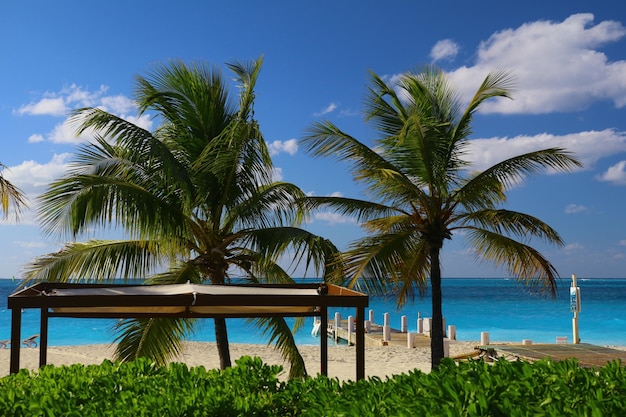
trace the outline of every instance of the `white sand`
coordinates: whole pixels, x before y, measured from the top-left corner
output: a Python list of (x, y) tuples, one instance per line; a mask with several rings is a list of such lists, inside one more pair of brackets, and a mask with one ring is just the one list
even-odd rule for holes
[[(427, 373), (430, 369), (430, 348), (410, 348), (394, 346), (381, 346), (375, 347), (367, 346), (365, 352), (365, 365), (366, 377), (377, 376), (383, 378), (396, 374), (404, 373), (417, 368)], [(48, 347), (48, 364), (58, 365), (83, 364), (99, 364), (106, 359), (111, 359), (115, 348), (110, 345), (84, 345), (76, 346)], [(354, 380), (356, 376), (356, 353), (354, 347), (342, 346), (329, 346), (328, 355), (328, 375), (343, 380)], [(209, 369), (220, 367), (215, 343), (189, 342), (183, 354), (176, 361), (185, 363), (189, 366), (203, 366)], [(270, 346), (247, 344), (231, 344), (230, 349), (232, 362), (242, 356), (259, 356), (265, 363), (284, 365), (286, 375), (288, 369), (284, 364), (279, 352)], [(313, 376), (320, 372), (320, 346), (301, 346), (300, 351), (305, 361), (308, 373)], [(39, 348), (21, 348), (20, 367), (33, 370), (37, 369), (39, 361)], [(477, 342), (469, 342), (451, 341), (450, 346), (450, 357), (473, 352)], [(9, 375), (10, 349), (0, 349), (0, 377)]]

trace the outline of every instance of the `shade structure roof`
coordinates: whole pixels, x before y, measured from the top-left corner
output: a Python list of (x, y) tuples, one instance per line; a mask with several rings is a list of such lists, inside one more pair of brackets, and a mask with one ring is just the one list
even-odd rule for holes
[(367, 306), (369, 297), (361, 293), (342, 287), (330, 284), (258, 285), (204, 285), (194, 284), (152, 285), (114, 285), (51, 283), (40, 283), (9, 295), (8, 308), (50, 308), (50, 316), (101, 317), (149, 317), (166, 316), (189, 317), (253, 317), (269, 315), (291, 316), (318, 315), (319, 307), (338, 306), (352, 307)]
[[(196, 284), (148, 285), (88, 284), (42, 282), (16, 292), (8, 297), (8, 308), (12, 310), (11, 351), (11, 372), (17, 372), (19, 368), (21, 313), (22, 309), (35, 308), (41, 310), (40, 365), (45, 364), (46, 360), (48, 317), (121, 318), (166, 317), (210, 318), (215, 317), (272, 317), (320, 316), (325, 330), (327, 321), (327, 307), (356, 307), (357, 313), (357, 379), (364, 377), (364, 342), (363, 315), (369, 301), (369, 296), (347, 288), (325, 283), (280, 285), (202, 285)], [(322, 359), (322, 373), (326, 375), (326, 339), (324, 332), (321, 337)]]

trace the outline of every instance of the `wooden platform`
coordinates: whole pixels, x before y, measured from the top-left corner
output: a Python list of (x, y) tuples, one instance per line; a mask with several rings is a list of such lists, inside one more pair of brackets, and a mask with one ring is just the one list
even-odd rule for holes
[[(365, 332), (365, 342), (366, 346), (380, 346), (384, 345), (399, 346), (407, 347), (407, 333), (404, 333), (397, 329), (391, 328), (389, 341), (383, 341), (383, 326), (378, 324), (371, 323), (369, 332)], [(342, 320), (341, 326), (337, 329), (334, 329), (333, 323), (329, 323), (328, 336), (329, 337), (336, 340), (338, 339), (345, 343), (353, 344), (355, 336), (354, 331), (351, 336), (348, 334), (347, 325), (347, 320)], [(425, 347), (430, 348), (431, 339), (424, 335), (416, 334), (415, 342), (414, 346), (418, 348)]]
[(626, 366), (626, 351), (588, 344), (558, 344), (506, 345), (493, 345), (479, 346), (478, 349), (484, 353), (497, 357), (503, 355), (511, 356), (529, 361), (535, 361), (547, 358), (556, 361), (564, 360), (573, 358), (578, 360), (579, 365), (583, 367), (594, 368), (601, 367), (612, 361), (619, 359), (622, 363), (622, 366)]

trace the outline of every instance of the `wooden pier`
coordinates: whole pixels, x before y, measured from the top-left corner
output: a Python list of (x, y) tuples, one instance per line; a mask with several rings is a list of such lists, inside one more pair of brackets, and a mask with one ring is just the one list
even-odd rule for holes
[(612, 361), (620, 360), (622, 366), (626, 366), (626, 351), (588, 344), (583, 343), (579, 344), (542, 344), (520, 345), (516, 344), (479, 346), (477, 349), (490, 358), (494, 359), (498, 357), (512, 357), (532, 362), (543, 359), (550, 359), (554, 361), (559, 361), (569, 359), (577, 359), (580, 367), (594, 368), (601, 367)]
[[(383, 326), (371, 322), (369, 330), (365, 334), (365, 346), (383, 346), (387, 345), (408, 347), (407, 337), (407, 333), (393, 328), (390, 329), (389, 340), (385, 341), (383, 337)], [(329, 322), (327, 332), (328, 337), (340, 343), (354, 344), (355, 336), (354, 332), (348, 333), (348, 320), (341, 320), (341, 325), (336, 329), (334, 322)], [(431, 340), (428, 336), (421, 334), (415, 334), (414, 347), (430, 347)]]

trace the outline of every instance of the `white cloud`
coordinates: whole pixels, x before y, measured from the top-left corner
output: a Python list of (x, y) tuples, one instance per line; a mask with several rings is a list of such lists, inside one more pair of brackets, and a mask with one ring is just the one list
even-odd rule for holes
[(313, 219), (316, 220), (323, 221), (331, 225), (338, 224), (357, 224), (356, 220), (350, 217), (342, 215), (338, 213), (334, 212), (320, 212), (314, 214)]
[(68, 162), (71, 157), (70, 153), (54, 154), (50, 161), (42, 164), (32, 160), (25, 161), (18, 165), (9, 167), (3, 173), (4, 177), (23, 192), (25, 193), (29, 201), (29, 209), (24, 212), (20, 219), (20, 224), (27, 224), (32, 225), (36, 224), (36, 215), (33, 207), (38, 196), (43, 193), (49, 184), (54, 180), (62, 176), (66, 173), (69, 166)]
[(573, 214), (588, 211), (588, 208), (584, 206), (575, 204), (569, 204), (565, 209), (565, 214)]
[(28, 104), (21, 107), (17, 110), (17, 114), (24, 115), (24, 114), (31, 115), (44, 115), (61, 116), (66, 114), (68, 110), (63, 99), (61, 98), (43, 98), (37, 102)]
[(626, 239), (622, 240), (620, 240), (619, 245), (622, 246), (626, 246)]
[(564, 148), (581, 161), (585, 169), (591, 169), (596, 162), (602, 158), (621, 153), (626, 149), (626, 132), (618, 132), (612, 129), (606, 129), (601, 131), (587, 131), (563, 135), (542, 134), (531, 136), (522, 136), (498, 138), (478, 139), (471, 140), (467, 152), (466, 159), (472, 162), (472, 170), (483, 170), (497, 163), (514, 156), (547, 148), (556, 147)]
[(489, 72), (500, 69), (513, 71), (516, 87), (513, 100), (502, 99), (485, 102), (480, 111), (486, 112), (535, 114), (581, 110), (599, 100), (611, 100), (618, 109), (626, 105), (626, 61), (611, 61), (599, 48), (609, 43), (618, 41), (626, 35), (626, 28), (616, 21), (605, 21), (593, 24), (593, 14), (574, 14), (561, 22), (539, 21), (528, 23), (514, 29), (507, 29), (496, 33), (479, 45), (477, 63), (471, 67), (462, 67), (450, 73), (451, 78), (462, 92), (464, 97), (469, 98)]
[(37, 115), (66, 116), (72, 109), (83, 107), (95, 107), (97, 103), (101, 102), (107, 89), (107, 86), (101, 86), (99, 90), (92, 92), (87, 91), (76, 85), (72, 85), (65, 87), (58, 92), (46, 92), (41, 99), (22, 106), (14, 112), (20, 115)]
[(30, 249), (37, 248), (43, 248), (49, 246), (45, 243), (40, 241), (15, 241), (16, 245), (22, 248)]
[(66, 144), (77, 144), (84, 141), (82, 138), (76, 135), (76, 130), (77, 126), (73, 123), (70, 123), (68, 118), (62, 122), (64, 123), (57, 124), (49, 134), (48, 133), (47, 139), (53, 143)]
[(439, 40), (431, 49), (430, 56), (434, 63), (441, 60), (453, 60), (459, 52), (459, 46), (455, 42), (450, 39)]
[(297, 139), (290, 139), (286, 141), (276, 140), (268, 144), (268, 147), (271, 155), (276, 155), (284, 152), (293, 155), (297, 152), (298, 148)]
[(564, 248), (563, 250), (567, 253), (578, 252), (584, 249), (584, 247), (582, 244), (575, 242), (576, 243), (567, 244)]
[(71, 153), (64, 153), (62, 154), (54, 154), (49, 162), (41, 164), (33, 160), (25, 161), (18, 165), (10, 167), (5, 176), (5, 178), (31, 196), (42, 191), (51, 182), (55, 179), (65, 174), (69, 166), (68, 162), (71, 157)]
[(607, 171), (597, 177), (601, 181), (608, 182), (612, 183), (616, 185), (626, 185), (626, 160), (623, 160), (608, 168)]
[(314, 114), (314, 116), (322, 116), (332, 112), (336, 110), (338, 106), (336, 103), (332, 102), (328, 105), (328, 106), (319, 112)]
[(44, 141), (44, 137), (40, 134), (34, 134), (28, 137), (28, 143), (37, 143), (42, 142)]
[(126, 114), (137, 109), (134, 101), (127, 97), (122, 95), (117, 95), (115, 96), (105, 96), (100, 99), (98, 106), (111, 113), (118, 114)]
[(284, 177), (282, 168), (276, 167), (273, 168), (272, 176), (273, 180), (277, 182), (283, 181)]
[[(40, 100), (19, 107), (14, 113), (21, 115), (33, 115), (68, 116), (70, 112), (76, 109), (86, 107), (96, 107), (116, 115), (147, 130), (151, 129), (153, 122), (149, 115), (136, 116), (137, 109), (133, 100), (123, 95), (106, 95), (108, 86), (101, 86), (95, 91), (90, 91), (73, 84), (56, 92), (46, 92)], [(51, 132), (46, 135), (46, 139), (54, 143), (75, 144), (93, 138), (93, 133), (85, 132), (80, 138), (75, 135), (77, 124), (71, 123), (67, 118), (62, 122), (56, 125)], [(44, 139), (43, 135), (35, 134), (29, 137), (29, 143), (40, 142)]]

